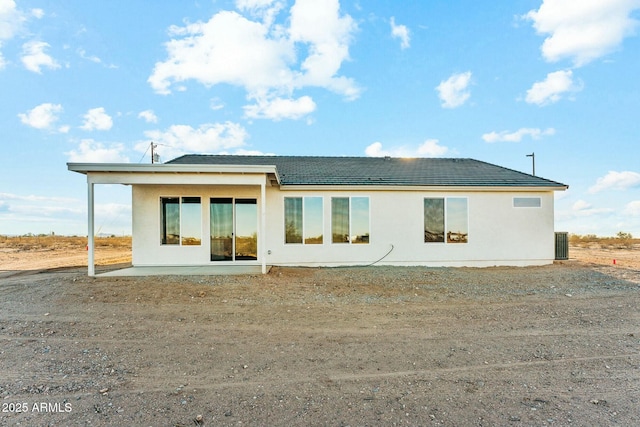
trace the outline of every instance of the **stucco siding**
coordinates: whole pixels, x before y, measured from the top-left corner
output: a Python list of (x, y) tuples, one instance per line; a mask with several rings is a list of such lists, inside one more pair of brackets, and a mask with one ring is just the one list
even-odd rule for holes
[[(132, 250), (132, 265), (140, 266), (168, 265), (172, 266), (185, 265), (202, 265), (210, 263), (210, 251), (209, 228), (210, 219), (209, 202), (210, 198), (256, 198), (260, 208), (260, 186), (246, 186), (172, 185), (168, 186), (156, 185), (134, 185), (132, 191), (132, 227), (133, 231)], [(161, 226), (160, 197), (201, 197), (201, 221), (202, 243), (196, 246), (162, 245), (160, 232)]]
[[(513, 208), (513, 192), (429, 192), (413, 191), (340, 192), (269, 192), (268, 197), (268, 238), (266, 249), (271, 252), (266, 261), (271, 265), (298, 265), (319, 266), (364, 265), (376, 262), (386, 265), (468, 266), (518, 265), (537, 265), (551, 263), (554, 257), (553, 192), (526, 193), (526, 197), (540, 197), (542, 205), (538, 208)], [(468, 205), (468, 243), (424, 243), (424, 202), (425, 198), (466, 198)], [(297, 196), (324, 196), (324, 245), (284, 244), (283, 198)], [(331, 226), (331, 197), (342, 197), (347, 196), (365, 196), (370, 198), (370, 244), (334, 244), (330, 242)]]
[[(260, 264), (264, 259), (268, 265), (313, 266), (366, 265), (377, 261), (381, 264), (390, 265), (461, 266), (534, 265), (551, 263), (554, 258), (554, 243), (553, 192), (464, 191), (452, 192), (379, 190), (371, 191), (284, 191), (276, 187), (266, 186), (266, 227), (262, 230), (258, 219), (258, 238), (261, 243), (257, 261), (234, 261), (238, 263)], [(209, 215), (209, 198), (217, 197), (255, 198), (261, 212), (260, 186), (158, 185), (134, 185), (132, 193), (133, 201), (133, 264), (137, 266), (156, 265), (197, 265), (210, 264)], [(160, 239), (160, 197), (202, 197), (201, 210), (202, 244), (197, 246), (162, 245)], [(468, 243), (424, 243), (424, 198), (463, 198), (467, 201), (468, 217)], [(323, 197), (323, 244), (285, 244), (284, 197)], [(368, 244), (331, 243), (331, 201), (331, 197), (369, 197), (369, 225), (370, 235)], [(515, 208), (513, 202), (514, 197), (540, 197), (540, 207)]]

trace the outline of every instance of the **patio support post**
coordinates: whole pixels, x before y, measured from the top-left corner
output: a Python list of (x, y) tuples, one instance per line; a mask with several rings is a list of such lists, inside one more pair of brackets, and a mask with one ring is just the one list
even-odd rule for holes
[(88, 186), (88, 243), (87, 247), (88, 255), (88, 276), (93, 277), (95, 276), (95, 262), (94, 245), (95, 241), (94, 234), (94, 184), (89, 174), (87, 174)]
[[(260, 254), (261, 252), (261, 262), (262, 274), (266, 274), (266, 254), (267, 256), (266, 246), (266, 186), (265, 182), (261, 182), (261, 226), (260, 224), (261, 231), (259, 240), (261, 247)], [(267, 176), (265, 173), (265, 180), (266, 182)]]

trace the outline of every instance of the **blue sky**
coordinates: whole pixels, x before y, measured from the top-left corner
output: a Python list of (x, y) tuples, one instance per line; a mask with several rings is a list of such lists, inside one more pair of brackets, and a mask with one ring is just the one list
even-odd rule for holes
[[(532, 159), (525, 155), (535, 152), (537, 175), (570, 185), (570, 190), (556, 195), (556, 230), (582, 234), (612, 235), (622, 230), (640, 237), (640, 41), (640, 0), (611, 0), (417, 1), (303, 0), (171, 1), (141, 0), (104, 2), (60, 0), (0, 1), (0, 126), (4, 160), (0, 173), (0, 234), (49, 233), (86, 235), (86, 186), (84, 177), (66, 170), (66, 162), (150, 162), (148, 147), (154, 141), (163, 162), (185, 153), (312, 155), (470, 157), (529, 173)], [(96, 195), (98, 232), (130, 234), (130, 188), (120, 186), (99, 186)]]

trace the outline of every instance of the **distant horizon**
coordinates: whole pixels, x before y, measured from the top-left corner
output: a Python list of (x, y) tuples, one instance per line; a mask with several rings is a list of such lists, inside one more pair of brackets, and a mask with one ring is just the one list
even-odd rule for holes
[[(6, 234), (0, 233), (0, 237), (10, 237), (8, 238), (17, 237), (82, 237), (87, 238), (88, 234), (60, 234), (53, 232), (48, 233), (44, 233)], [(598, 239), (617, 239), (619, 233), (629, 233), (623, 230), (620, 230), (613, 235), (585, 234), (574, 233), (567, 231), (556, 231), (556, 233), (567, 233), (571, 236), (589, 237), (594, 236)], [(133, 236), (130, 234), (102, 233), (94, 235), (97, 238), (124, 237), (131, 237)], [(630, 232), (632, 240), (640, 240), (640, 236), (637, 236)]]

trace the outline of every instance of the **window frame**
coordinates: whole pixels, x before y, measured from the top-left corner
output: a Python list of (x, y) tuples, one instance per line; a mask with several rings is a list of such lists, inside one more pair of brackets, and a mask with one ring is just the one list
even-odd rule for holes
[[(469, 201), (468, 197), (447, 197), (445, 203), (445, 244), (469, 244)], [(450, 238), (453, 230), (450, 230), (450, 215), (454, 215), (450, 212), (449, 201), (453, 199), (459, 199), (464, 200), (465, 204), (465, 222), (464, 226), (466, 233), (464, 233), (464, 241), (455, 241)]]
[[(324, 196), (285, 196), (283, 199), (284, 234), (284, 245), (323, 245), (324, 243), (325, 232), (324, 221)], [(300, 241), (295, 241), (287, 242), (287, 199), (299, 199), (300, 201), (300, 235)], [(320, 199), (320, 228), (321, 232), (319, 242), (308, 242), (313, 238), (319, 236), (307, 236), (307, 227), (309, 223), (309, 219), (307, 211), (307, 201), (310, 199)]]
[[(181, 246), (180, 222), (181, 222), (180, 196), (161, 196), (159, 199), (159, 208), (160, 218), (159, 222), (160, 234), (160, 246)], [(168, 227), (169, 222), (167, 220), (168, 217), (166, 207), (169, 203), (166, 203), (174, 200), (177, 201), (177, 236), (174, 236), (169, 242), (168, 234), (169, 228), (173, 229), (176, 224), (171, 224), (171, 227)], [(170, 204), (176, 204), (175, 202)]]
[[(539, 196), (525, 196), (527, 197), (519, 196), (513, 196), (512, 201), (512, 208), (517, 209), (538, 209), (542, 207), (542, 198)], [(523, 202), (537, 201), (537, 204), (531, 205), (525, 203), (517, 206), (516, 200)]]
[[(423, 224), (423, 243), (428, 244), (444, 244), (446, 240), (446, 197), (423, 197), (422, 202), (423, 212), (422, 210)], [(426, 201), (429, 200), (436, 200), (440, 202), (442, 206), (434, 206), (440, 214), (440, 208), (442, 212), (442, 234), (441, 241), (439, 235), (441, 230), (434, 230), (437, 232), (438, 240), (426, 240), (427, 230), (426, 224), (427, 220), (427, 210)], [(435, 234), (430, 230), (429, 230), (431, 234)]]
[[(203, 239), (203, 228), (202, 221), (203, 217), (202, 206), (202, 196), (159, 196), (159, 210), (160, 216), (159, 220), (160, 236), (160, 246), (173, 247), (201, 247)], [(183, 204), (189, 205), (192, 204), (198, 204), (200, 207), (198, 214), (198, 219), (199, 239), (195, 239), (193, 244), (189, 244), (184, 241), (183, 223), (185, 215), (183, 213)], [(166, 233), (167, 229), (167, 225), (164, 205), (163, 200), (177, 200), (177, 213), (178, 231), (177, 242), (173, 243), (167, 243)], [(195, 198), (199, 200), (198, 203), (194, 202)], [(190, 199), (187, 201), (184, 199)]]
[[(438, 244), (443, 245), (450, 245), (469, 244), (469, 196), (443, 196), (439, 197), (429, 196), (430, 197), (424, 196), (422, 204), (423, 204), (423, 243), (426, 245)], [(427, 241), (426, 236), (427, 230), (425, 226), (427, 212), (426, 211), (425, 202), (427, 199), (442, 200), (442, 224), (443, 228), (442, 235), (442, 240), (432, 241)], [(455, 241), (451, 239), (452, 230), (449, 230), (451, 217), (453, 215), (450, 211), (449, 201), (453, 199), (461, 199), (465, 200), (465, 205), (466, 209), (465, 216), (465, 239), (462, 241)]]
[[(340, 245), (354, 245), (371, 244), (371, 196), (331, 196), (331, 223), (330, 227), (331, 233), (331, 244)], [(348, 203), (347, 207), (348, 211), (348, 232), (346, 241), (340, 241), (336, 242), (334, 238), (334, 199), (347, 199)], [(362, 235), (362, 237), (366, 236), (366, 241), (354, 241), (353, 236), (353, 198), (361, 198), (367, 200), (367, 209), (366, 213), (367, 219), (367, 233)]]
[[(203, 235), (202, 224), (203, 214), (202, 209), (203, 205), (201, 196), (182, 196), (180, 199), (180, 246), (202, 246)], [(187, 239), (192, 236), (185, 236), (185, 223), (192, 218), (186, 218), (189, 214), (186, 210), (185, 205), (195, 205), (197, 204), (199, 208), (197, 212), (197, 221), (193, 224), (188, 224), (189, 228), (193, 228), (199, 230), (198, 236), (193, 236), (194, 237), (193, 243), (188, 243)], [(196, 198), (198, 202), (194, 202)]]

